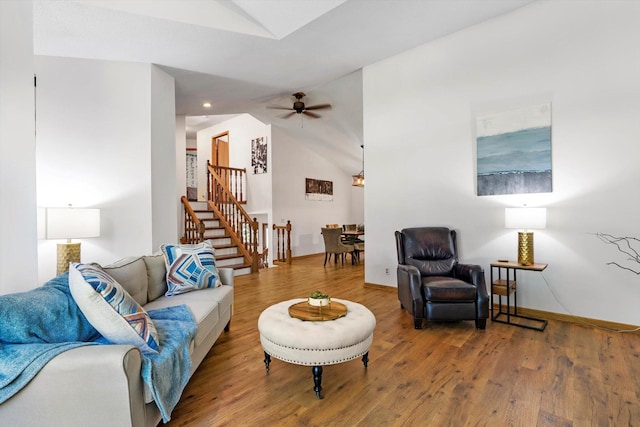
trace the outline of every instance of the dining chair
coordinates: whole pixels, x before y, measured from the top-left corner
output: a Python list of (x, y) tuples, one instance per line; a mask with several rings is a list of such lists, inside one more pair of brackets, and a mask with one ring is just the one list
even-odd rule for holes
[(340, 239), (342, 233), (342, 229), (338, 227), (339, 228), (321, 228), (325, 246), (325, 254), (324, 265), (326, 266), (327, 259), (329, 259), (331, 255), (334, 255), (334, 263), (337, 263), (337, 258), (339, 254), (343, 265), (345, 256), (348, 253), (352, 255), (352, 262), (355, 262), (354, 254), (355, 246), (342, 243)]

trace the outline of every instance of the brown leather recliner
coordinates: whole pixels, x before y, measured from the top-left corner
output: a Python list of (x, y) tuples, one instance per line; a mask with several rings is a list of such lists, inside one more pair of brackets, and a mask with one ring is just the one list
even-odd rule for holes
[(414, 316), (414, 327), (421, 330), (423, 321), (446, 321), (475, 320), (476, 329), (485, 329), (489, 311), (489, 297), (486, 289), (484, 271), (480, 265), (459, 264), (456, 239), (456, 231), (443, 227), (422, 227), (418, 228), (408, 228), (395, 232), (398, 262), (397, 272), (398, 296), (402, 307)]

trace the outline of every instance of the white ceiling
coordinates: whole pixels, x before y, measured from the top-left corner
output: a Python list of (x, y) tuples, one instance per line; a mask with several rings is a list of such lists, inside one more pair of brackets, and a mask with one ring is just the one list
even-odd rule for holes
[[(263, 121), (286, 127), (300, 127), (297, 117), (288, 120), (278, 119), (272, 110), (264, 109), (267, 103), (290, 105), (292, 93), (302, 90), (309, 94), (307, 105), (331, 101), (335, 108), (327, 115), (335, 118), (341, 115), (341, 103), (362, 103), (361, 88), (349, 88), (342, 84), (334, 85), (338, 93), (322, 89), (332, 82), (375, 62), (518, 8), (535, 0), (127, 0), (34, 0), (34, 53), (44, 55), (155, 63), (174, 76), (176, 84), (176, 114), (190, 116), (199, 116), (250, 112)], [(361, 141), (353, 141), (350, 148), (351, 157), (358, 161)], [(207, 100), (213, 106), (207, 110), (201, 105)], [(357, 106), (346, 106), (348, 111), (357, 111)], [(198, 126), (206, 126), (206, 121), (200, 118)], [(348, 95), (353, 91), (360, 99)], [(358, 79), (347, 79), (357, 85)]]

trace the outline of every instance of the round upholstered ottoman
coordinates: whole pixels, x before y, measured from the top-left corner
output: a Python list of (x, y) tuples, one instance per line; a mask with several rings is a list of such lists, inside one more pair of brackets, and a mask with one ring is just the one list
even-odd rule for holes
[(318, 321), (307, 321), (292, 317), (287, 309), (294, 304), (306, 301), (305, 299), (293, 299), (270, 306), (261, 313), (258, 322), (261, 343), (264, 350), (266, 370), (268, 374), (271, 357), (287, 362), (300, 365), (311, 366), (314, 378), (314, 390), (319, 399), (323, 399), (321, 383), (322, 366), (345, 362), (361, 356), (366, 369), (368, 362), (368, 352), (372, 342), (376, 320), (371, 311), (361, 304), (345, 300), (335, 299), (331, 300), (345, 305), (347, 309), (347, 315), (334, 320)]

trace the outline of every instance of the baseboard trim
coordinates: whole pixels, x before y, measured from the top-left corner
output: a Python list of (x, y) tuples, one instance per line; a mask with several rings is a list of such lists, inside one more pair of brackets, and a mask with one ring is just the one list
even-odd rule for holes
[(315, 253), (303, 255), (296, 256), (292, 256), (292, 260), (309, 258), (324, 254), (324, 252), (320, 252), (322, 253)]
[[(541, 318), (547, 320), (554, 320), (578, 324), (605, 329), (610, 331), (631, 333), (640, 334), (640, 326), (633, 325), (614, 322), (577, 316), (527, 308), (518, 307), (518, 314), (535, 318)], [(366, 282), (363, 287), (370, 289), (381, 290), (389, 292), (394, 292), (398, 289), (395, 287)], [(498, 305), (494, 303), (494, 311), (498, 312)]]
[[(605, 329), (617, 332), (626, 332), (640, 334), (640, 326), (626, 324), (596, 319), (589, 318), (566, 314), (557, 313), (534, 309), (518, 307), (518, 314), (530, 317), (561, 321)], [(498, 304), (494, 304), (494, 309), (497, 313), (498, 308)]]
[(397, 291), (397, 287), (378, 284), (366, 282), (365, 281), (364, 286), (365, 288), (381, 290), (387, 291), (391, 291), (395, 293)]

